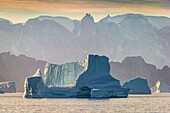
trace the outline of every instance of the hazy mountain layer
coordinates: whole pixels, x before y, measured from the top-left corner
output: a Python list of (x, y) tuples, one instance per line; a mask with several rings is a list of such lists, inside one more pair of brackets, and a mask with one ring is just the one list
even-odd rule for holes
[(0, 53), (10, 51), (12, 53), (17, 55), (22, 54), (38, 59), (43, 60), (54, 63), (59, 64), (67, 62), (76, 61), (83, 59), (90, 53), (95, 54), (105, 55), (109, 57), (113, 61), (121, 61), (127, 56), (142, 56), (146, 61), (155, 65), (160, 68), (166, 65), (170, 66), (170, 54), (169, 50), (170, 46), (170, 18), (164, 17), (150, 16), (146, 16), (138, 14), (130, 14), (120, 15), (112, 17), (108, 16), (102, 19), (98, 22), (94, 22), (93, 18), (90, 14), (86, 14), (81, 20), (72, 20), (68, 18), (64, 17), (59, 17), (41, 16), (33, 19), (29, 19), (26, 23), (22, 24), (12, 24), (10, 21), (2, 19), (0, 21)]

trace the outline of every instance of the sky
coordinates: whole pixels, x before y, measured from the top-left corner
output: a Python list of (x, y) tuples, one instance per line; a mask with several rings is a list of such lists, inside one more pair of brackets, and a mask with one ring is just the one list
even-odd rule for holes
[(80, 20), (86, 13), (90, 13), (94, 17), (95, 21), (97, 21), (106, 16), (109, 15), (113, 16), (128, 13), (134, 13), (147, 15), (160, 16), (165, 16), (170, 17), (170, 0), (0, 0), (0, 18), (4, 18), (9, 20), (13, 22), (14, 23), (18, 23), (27, 21), (29, 18), (33, 18), (44, 15), (55, 16), (63, 16), (68, 17), (72, 19), (76, 19)]

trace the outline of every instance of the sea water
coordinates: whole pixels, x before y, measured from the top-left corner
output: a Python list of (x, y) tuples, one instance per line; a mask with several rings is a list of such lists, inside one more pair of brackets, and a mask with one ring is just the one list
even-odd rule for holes
[(170, 113), (170, 94), (167, 93), (165, 94), (142, 95), (131, 95), (130, 94), (128, 98), (122, 98), (102, 99), (87, 99), (67, 98), (60, 98), (50, 99), (46, 98), (42, 99), (28, 99), (22, 98), (22, 93), (13, 93), (9, 94), (0, 94), (0, 113), (10, 113), (8, 112), (15, 113), (30, 113), (28, 112), (41, 113), (69, 113), (115, 113), (119, 112), (124, 113), (128, 112), (132, 113), (136, 112), (147, 113), (153, 112), (160, 113)]

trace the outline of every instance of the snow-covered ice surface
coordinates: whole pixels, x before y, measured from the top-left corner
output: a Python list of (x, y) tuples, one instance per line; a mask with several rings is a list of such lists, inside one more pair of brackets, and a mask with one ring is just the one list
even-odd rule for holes
[(0, 113), (4, 112), (6, 113), (11, 112), (13, 113), (18, 112), (16, 113), (23, 112), (32, 112), (55, 113), (68, 113), (66, 112), (73, 113), (77, 113), (81, 112), (90, 113), (105, 113), (126, 112), (138, 112), (142, 113), (145, 112), (145, 113), (149, 112), (164, 113), (168, 113), (170, 110), (170, 94), (166, 93), (162, 94), (146, 95), (131, 95), (127, 98), (123, 98), (101, 99), (72, 99), (74, 98), (68, 99), (60, 99), (26, 99), (22, 98), (22, 93), (18, 93), (14, 94), (1, 94), (0, 97)]

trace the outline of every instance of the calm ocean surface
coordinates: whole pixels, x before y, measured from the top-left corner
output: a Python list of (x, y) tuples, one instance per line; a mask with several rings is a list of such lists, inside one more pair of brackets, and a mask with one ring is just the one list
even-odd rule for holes
[(134, 113), (139, 112), (144, 113), (148, 112), (149, 113), (151, 112), (156, 113), (170, 113), (170, 94), (164, 94), (144, 95), (131, 95), (127, 98), (122, 98), (102, 99), (99, 100), (95, 99), (67, 99), (26, 99), (22, 98), (22, 93), (18, 93), (14, 94), (0, 94), (0, 113), (27, 113), (31, 112), (38, 113), (36, 112), (45, 113), (73, 113), (115, 113), (119, 112), (123, 113), (130, 112)]

